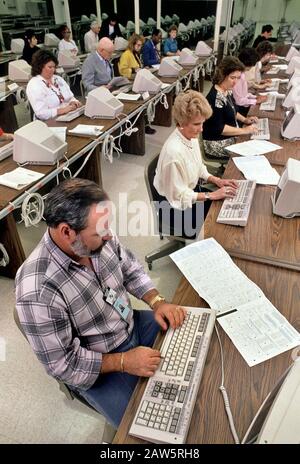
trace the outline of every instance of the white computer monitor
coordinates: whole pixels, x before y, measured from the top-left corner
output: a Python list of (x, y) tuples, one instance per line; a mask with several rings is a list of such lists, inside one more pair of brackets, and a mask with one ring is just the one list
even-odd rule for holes
[(193, 66), (197, 64), (198, 58), (191, 50), (187, 48), (183, 48), (179, 57), (179, 59), (178, 61), (181, 66)]
[(284, 138), (289, 139), (300, 139), (300, 105), (296, 104), (295, 106), (291, 108), (284, 120), (281, 127), (281, 134)]
[(197, 44), (195, 51), (195, 54), (198, 56), (207, 56), (211, 55), (212, 51), (212, 48), (207, 45), (204, 41), (199, 41)]
[(142, 69), (140, 70), (139, 70), (135, 77), (134, 83), (132, 88), (133, 92), (138, 93), (149, 92), (150, 94), (154, 94), (159, 92), (160, 91), (163, 83), (148, 70), (146, 69)]
[(24, 39), (21, 38), (11, 39), (11, 51), (17, 55), (22, 55), (23, 53), (24, 46), (25, 44)]
[(80, 61), (79, 57), (75, 55), (72, 51), (73, 50), (63, 50), (58, 52), (58, 58), (59, 66), (60, 66), (64, 68), (74, 68), (80, 66)]
[(167, 57), (162, 60), (159, 68), (158, 73), (159, 76), (170, 77), (176, 77), (183, 68), (178, 64), (176, 60), (175, 60), (171, 57)]
[(114, 43), (115, 51), (119, 51), (126, 50), (126, 49), (128, 45), (128, 40), (127, 40), (122, 37), (116, 37), (114, 41)]
[(300, 68), (295, 68), (295, 70), (291, 77), (290, 77), (289, 81), (287, 85), (287, 89), (288, 89), (292, 86), (298, 84), (300, 84)]
[(300, 54), (298, 50), (293, 46), (291, 46), (285, 58), (287, 60), (285, 61), (290, 61), (290, 59), (294, 56), (300, 56)]
[(124, 106), (124, 104), (111, 94), (111, 93), (106, 87), (102, 86), (93, 90), (88, 93), (84, 114), (90, 118), (111, 119), (116, 118), (118, 114), (122, 113)]
[(25, 163), (43, 165), (52, 165), (56, 164), (58, 160), (62, 159), (67, 151), (67, 143), (65, 142), (58, 136), (42, 121), (36, 120), (26, 125), (15, 131), (14, 136), (13, 159), (18, 163)]
[(272, 196), (273, 212), (275, 214), (285, 218), (292, 218), (296, 216), (300, 216), (300, 161), (289, 157), (284, 171), (282, 174), (276, 189)]
[(295, 81), (294, 85), (290, 86), (282, 103), (282, 106), (286, 108), (289, 108), (293, 106), (297, 103), (300, 103), (300, 85), (299, 81), (297, 84)]
[(294, 38), (293, 43), (294, 46), (300, 46), (300, 30), (298, 30), (298, 31)]
[(293, 74), (296, 68), (300, 68), (300, 56), (294, 56), (290, 59), (286, 72), (288, 74)]
[(47, 47), (53, 47), (57, 48), (60, 40), (59, 39), (54, 33), (46, 33), (44, 39), (44, 45)]
[(11, 81), (22, 82), (28, 82), (31, 77), (31, 66), (24, 60), (16, 60), (9, 62), (8, 71), (9, 78)]

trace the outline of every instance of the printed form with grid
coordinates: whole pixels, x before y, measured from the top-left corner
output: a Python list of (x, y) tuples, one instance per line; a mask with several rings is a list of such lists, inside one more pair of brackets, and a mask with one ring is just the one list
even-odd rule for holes
[(215, 321), (215, 311), (211, 309), (193, 308), (188, 307), (187, 316), (182, 326), (175, 330), (169, 328), (165, 336), (161, 351), (162, 360), (154, 376), (148, 379), (147, 385), (130, 429), (129, 434), (154, 443), (165, 443), (178, 444), (185, 443), (198, 391)]

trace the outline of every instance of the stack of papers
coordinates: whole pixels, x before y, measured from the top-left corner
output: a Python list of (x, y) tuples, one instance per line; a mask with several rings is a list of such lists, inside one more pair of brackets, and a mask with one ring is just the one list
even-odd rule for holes
[(211, 238), (189, 245), (170, 255), (172, 259), (200, 296), (206, 300), (210, 307), (216, 310), (217, 320), (228, 335), (249, 366), (253, 366), (295, 347), (300, 344), (300, 334), (272, 304), (266, 297), (260, 288), (245, 275), (234, 263), (228, 254), (215, 239)]
[(5, 186), (11, 188), (19, 190), (36, 181), (44, 177), (44, 174), (38, 173), (22, 167), (18, 167), (12, 171), (4, 174), (0, 176), (0, 184)]
[(96, 137), (100, 135), (104, 126), (91, 125), (79, 124), (74, 128), (68, 131), (68, 133), (72, 135), (87, 136), (92, 136)]
[(233, 153), (243, 156), (253, 156), (260, 155), (280, 149), (282, 149), (282, 147), (276, 144), (263, 140), (250, 140), (245, 142), (235, 144), (225, 147), (225, 149)]
[(253, 156), (251, 157), (234, 157), (233, 160), (238, 169), (242, 172), (245, 178), (249, 180), (255, 180), (257, 184), (273, 185), (277, 185), (279, 181), (280, 177), (277, 171), (271, 166), (269, 162), (265, 156)]

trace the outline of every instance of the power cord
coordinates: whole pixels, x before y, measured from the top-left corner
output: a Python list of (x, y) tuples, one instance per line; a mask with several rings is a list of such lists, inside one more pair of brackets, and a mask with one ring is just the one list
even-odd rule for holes
[(25, 227), (36, 226), (40, 222), (43, 217), (44, 209), (44, 204), (43, 197), (38, 193), (29, 193), (22, 203), (21, 211), (21, 215), (23, 222), (24, 220)]
[(2, 253), (2, 259), (0, 261), (0, 266), (5, 267), (9, 264), (10, 260), (9, 256), (3, 244), (1, 242), (0, 244), (0, 250)]
[(236, 430), (232, 413), (230, 406), (228, 395), (226, 389), (224, 385), (224, 358), (222, 345), (218, 330), (216, 325), (215, 324), (215, 329), (217, 336), (220, 348), (221, 362), (221, 369), (222, 375), (221, 384), (219, 388), (222, 394), (226, 413), (228, 418), (231, 431), (232, 434), (236, 444), (240, 444), (240, 441)]
[(182, 85), (181, 81), (177, 80), (175, 87), (175, 92), (176, 96), (180, 93), (182, 92)]

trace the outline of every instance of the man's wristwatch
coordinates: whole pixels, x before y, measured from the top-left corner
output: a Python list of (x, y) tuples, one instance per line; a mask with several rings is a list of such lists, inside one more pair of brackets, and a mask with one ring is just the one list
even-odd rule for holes
[(152, 310), (154, 306), (157, 302), (159, 302), (166, 301), (164, 297), (161, 295), (157, 295), (149, 302), (149, 306), (150, 306)]
[(210, 196), (209, 192), (204, 192), (204, 201), (209, 200), (210, 200)]

